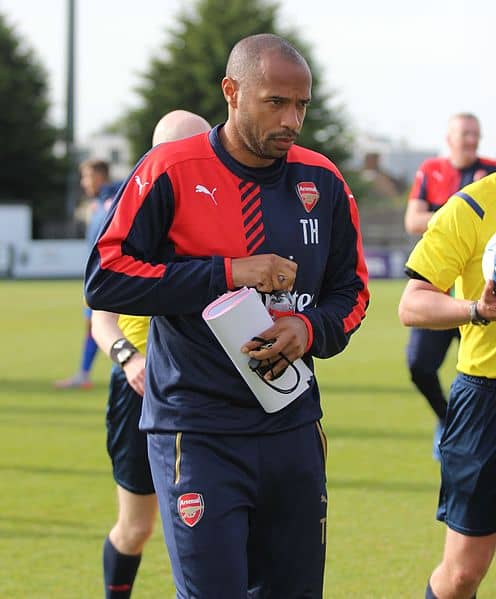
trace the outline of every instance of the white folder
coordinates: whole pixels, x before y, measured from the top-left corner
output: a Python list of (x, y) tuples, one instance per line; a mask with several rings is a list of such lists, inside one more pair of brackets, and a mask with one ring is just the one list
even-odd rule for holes
[(244, 287), (236, 291), (224, 294), (205, 307), (202, 314), (203, 318), (218, 340), (223, 348), (266, 412), (273, 413), (283, 408), (300, 396), (303, 392), (309, 388), (313, 373), (300, 358), (294, 361), (292, 367), (288, 367), (282, 375), (270, 383), (275, 389), (263, 382), (256, 373), (251, 370), (248, 364), (250, 357), (239, 350), (245, 343), (272, 326), (273, 322), (260, 297), (255, 289)]

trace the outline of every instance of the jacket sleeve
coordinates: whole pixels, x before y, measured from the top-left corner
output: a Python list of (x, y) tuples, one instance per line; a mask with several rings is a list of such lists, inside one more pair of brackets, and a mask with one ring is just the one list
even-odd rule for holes
[(331, 230), (331, 244), (324, 278), (316, 305), (305, 309), (302, 314), (310, 321), (313, 332), (313, 341), (308, 353), (316, 357), (325, 358), (338, 354), (346, 347), (352, 334), (358, 329), (364, 317), (369, 302), (368, 275), (363, 252), (358, 212), (355, 199), (345, 182), (334, 206)]
[(227, 290), (225, 260), (222, 256), (204, 257), (177, 256), (171, 243), (167, 241), (167, 236), (174, 214), (174, 191), (166, 171), (160, 168), (152, 150), (142, 158), (121, 188), (111, 207), (99, 236), (91, 251), (86, 268), (85, 279), (85, 294), (88, 305), (94, 309), (134, 315), (172, 315), (199, 312), (211, 301)]

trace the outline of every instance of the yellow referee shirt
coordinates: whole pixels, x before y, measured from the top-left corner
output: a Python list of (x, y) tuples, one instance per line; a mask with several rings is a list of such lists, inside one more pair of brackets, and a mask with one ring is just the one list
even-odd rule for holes
[(148, 331), (149, 329), (150, 317), (146, 316), (141, 316), (119, 315), (118, 325), (124, 335), (141, 353), (145, 354)]
[[(448, 202), (434, 214), (425, 233), (412, 252), (405, 266), (419, 274), (442, 291), (447, 291), (455, 283), (455, 297), (471, 300), (480, 298), (485, 282), (482, 271), (482, 258), (487, 242), (496, 232), (496, 172), (465, 187), (450, 198)], [(457, 369), (466, 374), (492, 378), (496, 378), (496, 324), (492, 323), (487, 326), (464, 325), (460, 327), (461, 339), (458, 355)]]

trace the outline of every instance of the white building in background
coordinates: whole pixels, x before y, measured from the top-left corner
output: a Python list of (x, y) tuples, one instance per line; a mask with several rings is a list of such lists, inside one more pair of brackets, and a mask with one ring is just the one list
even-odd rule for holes
[(79, 144), (78, 153), (81, 160), (90, 159), (99, 159), (107, 161), (110, 165), (110, 175), (113, 180), (120, 180), (126, 178), (133, 164), (131, 164), (130, 151), (129, 143), (125, 137), (121, 135), (112, 133), (99, 133), (91, 136)]
[(350, 161), (351, 168), (358, 170), (362, 170), (366, 161), (367, 156), (373, 155), (377, 155), (379, 161), (380, 169), (385, 173), (398, 180), (404, 181), (409, 186), (413, 181), (416, 172), (420, 164), (427, 158), (439, 155), (439, 150), (411, 148), (406, 140), (393, 140), (387, 137), (377, 135), (363, 132), (359, 132), (355, 139), (353, 155)]
[[(87, 242), (83, 239), (32, 239), (32, 218), (30, 206), (18, 204), (0, 204), (0, 278), (28, 279), (49, 278), (82, 278), (88, 251)], [(127, 177), (131, 169), (130, 150), (127, 140), (121, 135), (104, 133), (92, 136), (79, 145), (78, 150), (79, 161), (90, 158), (106, 160), (110, 166), (110, 175), (113, 180), (121, 180)]]

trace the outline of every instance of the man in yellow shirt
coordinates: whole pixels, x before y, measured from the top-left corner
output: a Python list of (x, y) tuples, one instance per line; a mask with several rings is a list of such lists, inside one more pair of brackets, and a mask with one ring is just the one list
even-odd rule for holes
[[(117, 484), (118, 510), (117, 521), (106, 538), (103, 550), (103, 566), (106, 599), (131, 597), (132, 586), (137, 573), (144, 545), (152, 533), (157, 513), (157, 502), (148, 461), (146, 434), (139, 431), (138, 426), (141, 410), (145, 379), (145, 351), (150, 318), (141, 316), (130, 316), (101, 311), (92, 311), (92, 334), (98, 345), (116, 363), (112, 369), (107, 410), (107, 449), (112, 461), (114, 478)], [(156, 125), (153, 136), (153, 145), (186, 137), (210, 130), (209, 123), (196, 114), (181, 110), (176, 110), (165, 115)]]
[[(410, 193), (405, 214), (405, 230), (412, 235), (421, 235), (426, 231), (428, 222), (434, 213), (456, 192), (467, 185), (491, 173), (496, 171), (496, 160), (479, 156), (478, 152), (481, 130), (479, 119), (472, 113), (463, 112), (452, 115), (449, 120), (446, 140), (448, 151), (446, 156), (429, 158), (419, 166)], [(438, 420), (434, 435), (433, 456), (436, 460), (440, 459), (438, 444), (444, 427), (447, 408), (447, 403), (438, 373), (454, 338), (459, 339), (459, 329), (430, 330), (415, 327), (410, 330), (409, 340), (406, 351), (411, 380), (430, 405)]]
[[(407, 262), (406, 271), (410, 278), (400, 301), (399, 316), (403, 325), (442, 330), (460, 326), (461, 337), (457, 366), (458, 374), (451, 388), (445, 427), (439, 446), (441, 457), (441, 487), (437, 517), (447, 525), (444, 555), (441, 563), (431, 575), (426, 591), (426, 599), (468, 599), (473, 597), (492, 560), (496, 546), (496, 327), (496, 289), (493, 272), (488, 280), (484, 280), (481, 263), (486, 247), (493, 244), (493, 237), (496, 232), (496, 174), (492, 174), (460, 190), (433, 216), (423, 237), (415, 247)], [(446, 292), (455, 284), (454, 298)]]

